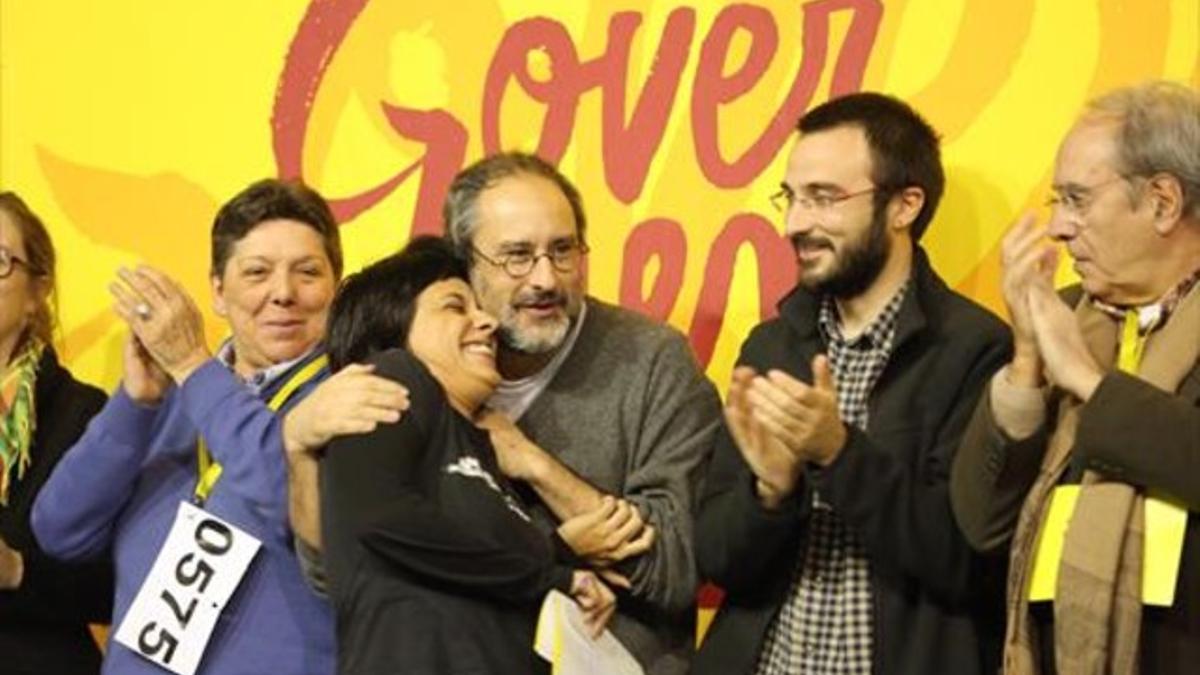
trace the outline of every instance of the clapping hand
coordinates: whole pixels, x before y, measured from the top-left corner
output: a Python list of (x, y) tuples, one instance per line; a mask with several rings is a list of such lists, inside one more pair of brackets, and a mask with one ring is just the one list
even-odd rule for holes
[(1002, 288), (1012, 323), (1014, 338), (1014, 355), (1007, 375), (1013, 384), (1026, 387), (1038, 387), (1043, 383), (1043, 372), (1056, 385), (1086, 402), (1104, 374), (1087, 347), (1074, 314), (1058, 295), (1053, 286), (1053, 277), (1058, 261), (1058, 249), (1045, 241), (1045, 230), (1037, 226), (1035, 216), (1026, 213), (1011, 229), (1002, 242)]
[(1103, 371), (1097, 363), (1086, 343), (1074, 313), (1061, 299), (1046, 279), (1032, 284), (1029, 293), (1029, 308), (1039, 351), (1043, 357), (1047, 374), (1052, 383), (1083, 401), (1089, 400), (1103, 376)]
[(803, 472), (804, 460), (779, 439), (768, 431), (751, 404), (748, 393), (757, 375), (752, 368), (740, 367), (734, 370), (724, 410), (727, 427), (731, 436), (756, 479), (756, 486), (759, 497), (768, 508), (774, 508), (795, 490), (795, 486)]
[(818, 354), (812, 362), (813, 384), (806, 384), (779, 370), (772, 370), (765, 377), (748, 368), (736, 369), (725, 408), (726, 420), (732, 436), (757, 479), (757, 490), (765, 506), (772, 508), (793, 492), (806, 462), (827, 466), (838, 457), (847, 440), (847, 432), (839, 414), (836, 387), (827, 357)]
[(158, 365), (133, 332), (129, 332), (123, 348), (123, 369), (122, 386), (129, 397), (134, 401), (142, 405), (157, 405), (162, 399), (172, 382), (170, 376)]
[(818, 354), (812, 361), (813, 384), (807, 384), (779, 370), (772, 370), (764, 377), (756, 377), (751, 384), (747, 396), (756, 417), (767, 431), (785, 444), (793, 454), (818, 465), (827, 466), (836, 459), (846, 442), (847, 433), (839, 413), (837, 392), (828, 357)]
[(1014, 356), (1007, 375), (1014, 384), (1025, 387), (1036, 387), (1042, 385), (1042, 354), (1039, 348), (1030, 303), (1030, 294), (1035, 285), (1051, 284), (1057, 260), (1056, 250), (1045, 241), (1045, 229), (1037, 226), (1035, 215), (1027, 213), (1017, 221), (1003, 239), (1001, 247), (1002, 277), (1001, 287), (1012, 325), (1014, 341)]
[(211, 356), (205, 342), (202, 316), (191, 298), (181, 286), (167, 275), (151, 267), (143, 265), (131, 271), (123, 268), (118, 271), (118, 279), (108, 286), (114, 300), (114, 310), (129, 326), (142, 350), (126, 349), (126, 374), (141, 379), (133, 388), (144, 394), (152, 392), (145, 378), (154, 375), (141, 363), (129, 364), (130, 356), (141, 358), (146, 355), (177, 384), (181, 384), (190, 374)]

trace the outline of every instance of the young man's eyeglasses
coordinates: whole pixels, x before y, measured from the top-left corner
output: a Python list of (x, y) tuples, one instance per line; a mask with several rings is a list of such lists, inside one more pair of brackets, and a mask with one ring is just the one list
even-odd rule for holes
[(531, 274), (539, 260), (544, 257), (548, 259), (554, 269), (562, 273), (569, 273), (575, 271), (581, 259), (589, 250), (585, 244), (572, 241), (552, 245), (549, 250), (538, 254), (531, 250), (508, 251), (497, 258), (492, 258), (472, 246), (473, 255), (496, 267), (501, 267), (511, 278), (521, 278)]
[(800, 194), (794, 191), (786, 184), (780, 184), (780, 190), (770, 196), (770, 200), (776, 211), (786, 215), (797, 205), (808, 211), (826, 212), (832, 210), (836, 205), (856, 197), (873, 193), (880, 189), (877, 185), (861, 190), (847, 193), (831, 192), (823, 190), (815, 191), (806, 191)]

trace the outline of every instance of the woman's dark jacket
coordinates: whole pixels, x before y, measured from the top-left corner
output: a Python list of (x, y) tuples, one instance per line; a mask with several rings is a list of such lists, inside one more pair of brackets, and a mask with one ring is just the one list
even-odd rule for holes
[(111, 564), (107, 561), (82, 564), (62, 564), (46, 556), (39, 547), (29, 527), (30, 513), (35, 497), (64, 453), (75, 443), (107, 398), (101, 390), (78, 381), (58, 363), (54, 350), (47, 347), (39, 363), (35, 391), (36, 426), (30, 449), (31, 463), (22, 478), (11, 483), (8, 505), (0, 508), (0, 537), (23, 555), (24, 575), (19, 588), (0, 592), (0, 671), (8, 675), (71, 675), (98, 672), (101, 656), (86, 625), (91, 622), (104, 623), (110, 620), (113, 593)]
[(562, 549), (530, 522), (516, 496), (499, 470), (489, 436), (451, 408), (440, 385), (419, 361), (406, 352), (394, 350), (372, 357), (376, 374), (401, 382), (409, 389), (410, 407), (398, 423), (380, 425), (373, 433), (338, 438), (329, 446), (322, 464), (322, 526), (325, 558), (337, 617), (340, 674), (404, 673), (410, 675), (538, 673), (549, 669), (532, 651), (535, 622), (542, 597), (551, 589), (569, 590), (572, 568), (556, 561)]

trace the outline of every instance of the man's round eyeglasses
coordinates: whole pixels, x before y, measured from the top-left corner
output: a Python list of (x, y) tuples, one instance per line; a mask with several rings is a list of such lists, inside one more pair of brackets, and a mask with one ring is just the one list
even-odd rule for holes
[(819, 192), (799, 194), (784, 185), (780, 190), (770, 196), (770, 201), (777, 212), (787, 215), (797, 204), (806, 211), (828, 212), (839, 204), (856, 197), (873, 193), (880, 189), (877, 185), (862, 190), (846, 193), (835, 193)]
[(575, 271), (581, 259), (589, 250), (586, 244), (573, 242), (565, 244), (557, 245), (542, 253), (527, 251), (507, 253), (495, 259), (488, 256), (473, 246), (472, 251), (475, 256), (492, 265), (501, 268), (512, 278), (521, 278), (531, 274), (540, 259), (545, 257), (555, 270), (562, 273), (569, 273)]

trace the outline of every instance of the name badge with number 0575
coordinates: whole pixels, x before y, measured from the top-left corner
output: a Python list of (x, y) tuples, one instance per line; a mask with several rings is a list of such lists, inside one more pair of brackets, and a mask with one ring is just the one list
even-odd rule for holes
[(181, 675), (192, 675), (196, 670), (221, 612), (236, 589), (261, 545), (253, 536), (189, 503), (183, 502), (179, 507), (173, 526), (152, 568), (115, 634), (114, 640), (165, 668)]

